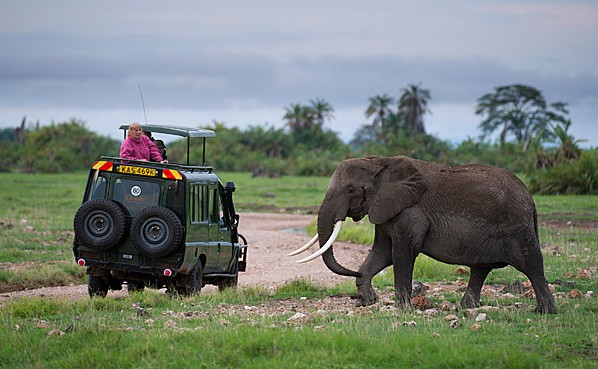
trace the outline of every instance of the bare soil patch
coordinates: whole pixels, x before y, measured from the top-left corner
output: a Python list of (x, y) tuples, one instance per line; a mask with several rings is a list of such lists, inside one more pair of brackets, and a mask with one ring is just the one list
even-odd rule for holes
[[(354, 278), (340, 276), (329, 271), (320, 257), (308, 263), (299, 264), (295, 261), (317, 250), (317, 246), (300, 255), (289, 257), (288, 254), (306, 243), (314, 235), (305, 235), (304, 228), (317, 217), (316, 215), (273, 213), (242, 213), (240, 221), (240, 233), (246, 237), (249, 242), (247, 271), (239, 274), (239, 286), (260, 287), (273, 291), (286, 283), (299, 279), (304, 279), (318, 286), (333, 286), (343, 281), (354, 281)], [(73, 299), (88, 298), (87, 285), (69, 285), (0, 293), (0, 305), (7, 301), (24, 297), (55, 297)], [(361, 245), (341, 242), (337, 242), (334, 249), (337, 260), (346, 267), (355, 270), (361, 265), (372, 245)], [(577, 221), (573, 224), (566, 221), (551, 221), (541, 223), (545, 226), (558, 229), (593, 229), (598, 226), (598, 221)], [(436, 292), (440, 295), (444, 290), (456, 293), (466, 284), (459, 279), (454, 283), (427, 283), (425, 287), (432, 295)], [(392, 290), (379, 291), (382, 305), (392, 305)], [(484, 285), (483, 293), (487, 296), (495, 296), (501, 294), (497, 287)], [(345, 307), (355, 303), (348, 297), (330, 297)], [(126, 295), (126, 287), (121, 291), (110, 291), (108, 297), (119, 298)], [(206, 286), (204, 291), (208, 293), (217, 290), (214, 286)], [(14, 263), (16, 267), (23, 263)]]
[[(298, 279), (304, 279), (320, 286), (332, 286), (344, 280), (353, 279), (337, 275), (329, 271), (320, 258), (300, 265), (296, 261), (309, 254), (309, 249), (305, 254), (289, 257), (288, 254), (306, 243), (313, 235), (306, 235), (303, 230), (317, 216), (298, 214), (246, 213), (240, 215), (240, 233), (246, 237), (249, 245), (248, 254), (247, 271), (239, 274), (239, 286), (257, 286), (273, 290), (291, 281)], [(48, 287), (21, 291), (0, 293), (0, 304), (9, 300), (24, 297), (65, 297), (70, 299), (87, 298), (87, 285), (69, 285), (71, 286)], [(340, 263), (347, 267), (355, 269), (362, 263), (372, 245), (359, 245), (339, 242), (335, 244), (335, 254)], [(110, 291), (108, 296), (124, 296), (127, 291)], [(310, 251), (315, 252), (318, 246), (314, 246)], [(206, 286), (207, 292), (214, 287)]]

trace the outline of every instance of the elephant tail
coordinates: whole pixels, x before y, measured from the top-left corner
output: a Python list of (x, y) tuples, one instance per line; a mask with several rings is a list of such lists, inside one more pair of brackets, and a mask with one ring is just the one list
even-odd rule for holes
[(539, 234), (538, 229), (537, 214), (537, 210), (535, 206), (534, 205), (533, 212), (534, 230), (536, 237), (536, 238), (539, 244)]

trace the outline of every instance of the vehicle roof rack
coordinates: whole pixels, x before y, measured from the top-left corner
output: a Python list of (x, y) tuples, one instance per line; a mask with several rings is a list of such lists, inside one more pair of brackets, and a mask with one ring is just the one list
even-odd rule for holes
[[(206, 160), (206, 138), (216, 136), (215, 132), (210, 130), (199, 128), (194, 128), (181, 126), (158, 124), (140, 124), (140, 125), (144, 132), (158, 133), (179, 136), (187, 138), (187, 166), (190, 166), (190, 139), (195, 137), (203, 139), (203, 151), (202, 166), (205, 166)], [(125, 139), (126, 139), (129, 126), (129, 124), (123, 124), (118, 128), (123, 130)]]

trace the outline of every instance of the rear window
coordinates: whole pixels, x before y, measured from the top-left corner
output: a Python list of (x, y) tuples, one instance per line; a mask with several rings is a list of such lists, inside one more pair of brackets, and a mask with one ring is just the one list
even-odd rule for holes
[(135, 216), (144, 208), (151, 206), (159, 205), (160, 193), (160, 186), (155, 183), (119, 178), (114, 181), (112, 195), (113, 200), (122, 204), (128, 211), (131, 216)]
[(90, 190), (89, 200), (97, 199), (101, 199), (105, 198), (106, 184), (107, 183), (106, 178), (102, 177), (98, 177), (92, 182)]

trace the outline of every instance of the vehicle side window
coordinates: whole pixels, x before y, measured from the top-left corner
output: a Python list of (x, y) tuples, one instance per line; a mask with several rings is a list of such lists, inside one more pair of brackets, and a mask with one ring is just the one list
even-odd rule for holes
[(127, 209), (131, 216), (135, 216), (143, 209), (150, 206), (159, 205), (160, 190), (160, 186), (155, 183), (124, 179), (115, 179), (113, 187), (112, 196), (113, 200), (123, 204)]
[(218, 189), (216, 188), (211, 191), (212, 193), (212, 197), (211, 195), (212, 202), (210, 206), (210, 218), (212, 223), (219, 223), (223, 216), (221, 209), (220, 202), (220, 197), (218, 194)]
[(101, 199), (105, 198), (106, 186), (106, 178), (102, 177), (98, 177), (92, 182), (89, 194), (89, 199), (87, 200)]
[(209, 213), (210, 195), (209, 188), (205, 185), (194, 185), (190, 187), (190, 199), (191, 223), (207, 222), (209, 218)]

